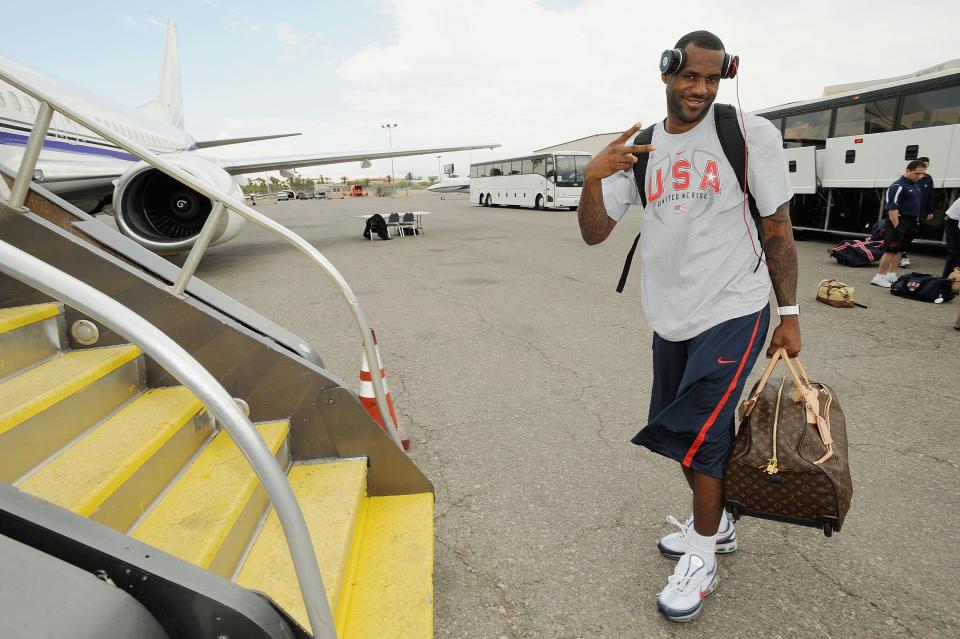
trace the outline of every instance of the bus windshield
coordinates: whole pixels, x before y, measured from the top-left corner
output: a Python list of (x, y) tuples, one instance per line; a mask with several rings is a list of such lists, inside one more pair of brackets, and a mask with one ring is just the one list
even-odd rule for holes
[(590, 161), (590, 156), (584, 155), (558, 155), (556, 158), (556, 185), (559, 187), (582, 187), (585, 179), (585, 166)]

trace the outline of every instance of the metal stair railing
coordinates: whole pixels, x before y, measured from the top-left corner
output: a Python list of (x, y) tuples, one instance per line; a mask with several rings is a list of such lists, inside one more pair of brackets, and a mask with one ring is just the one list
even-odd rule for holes
[(304, 603), (314, 636), (323, 639), (336, 639), (336, 633), (317, 559), (303, 514), (286, 476), (268, 447), (253, 425), (230, 395), (208, 371), (170, 337), (122, 304), (85, 283), (0, 239), (0, 271), (90, 316), (137, 346), (190, 390), (225, 428), (258, 476), (278, 515), (289, 547)]
[[(20, 78), (11, 76), (0, 67), (0, 78), (37, 100), (40, 104), (8, 202), (12, 208), (22, 210), (25, 199), (54, 110), (122, 148), (158, 170), (209, 198), (213, 204), (213, 208), (188, 256), (177, 282), (171, 287), (174, 293), (182, 295), (211, 240), (216, 224), (227, 209), (276, 234), (311, 259), (325, 274), (335, 286), (346, 302), (360, 331), (363, 348), (371, 367), (380, 363), (372, 330), (357, 298), (343, 277), (328, 259), (299, 235), (201, 180), (169, 162), (128, 137), (113, 130), (95, 118), (89, 117)], [(385, 430), (397, 446), (402, 447), (399, 433), (388, 408), (383, 381), (379, 374), (371, 374), (377, 408), (383, 420)]]

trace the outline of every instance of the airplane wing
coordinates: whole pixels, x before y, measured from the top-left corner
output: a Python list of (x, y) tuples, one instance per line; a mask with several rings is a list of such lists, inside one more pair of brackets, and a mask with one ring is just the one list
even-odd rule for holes
[(283, 134), (276, 134), (247, 137), (229, 138), (205, 140), (200, 140), (196, 141), (196, 148), (200, 149), (213, 147), (239, 144), (258, 141), (274, 139), (301, 135), (301, 133), (285, 133)]
[(484, 144), (480, 145), (428, 148), (397, 149), (362, 151), (338, 153), (328, 153), (237, 159), (206, 158), (218, 164), (227, 172), (232, 175), (302, 167), (353, 162), (362, 162), (378, 159), (434, 154), (479, 149), (491, 149), (501, 146), (498, 144)]

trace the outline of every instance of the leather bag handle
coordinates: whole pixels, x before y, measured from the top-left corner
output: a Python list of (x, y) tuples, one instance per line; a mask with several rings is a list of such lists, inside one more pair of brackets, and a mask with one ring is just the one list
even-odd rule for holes
[(773, 355), (752, 396), (743, 402), (740, 407), (741, 419), (749, 415), (769, 380), (777, 364), (782, 361), (793, 381), (796, 391), (791, 395), (795, 402), (804, 402), (807, 423), (817, 427), (818, 433), (827, 450), (823, 456), (814, 463), (820, 464), (830, 458), (833, 453), (833, 442), (830, 430), (829, 418), (822, 415), (820, 403), (820, 392), (810, 384), (808, 375), (799, 358), (790, 358), (785, 349), (781, 347)]

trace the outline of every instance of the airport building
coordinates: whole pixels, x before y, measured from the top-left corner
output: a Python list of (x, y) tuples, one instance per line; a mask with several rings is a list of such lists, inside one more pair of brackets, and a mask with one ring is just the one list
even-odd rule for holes
[(601, 133), (576, 139), (551, 146), (535, 150), (534, 153), (586, 152), (594, 156), (623, 132), (614, 132), (612, 133)]

